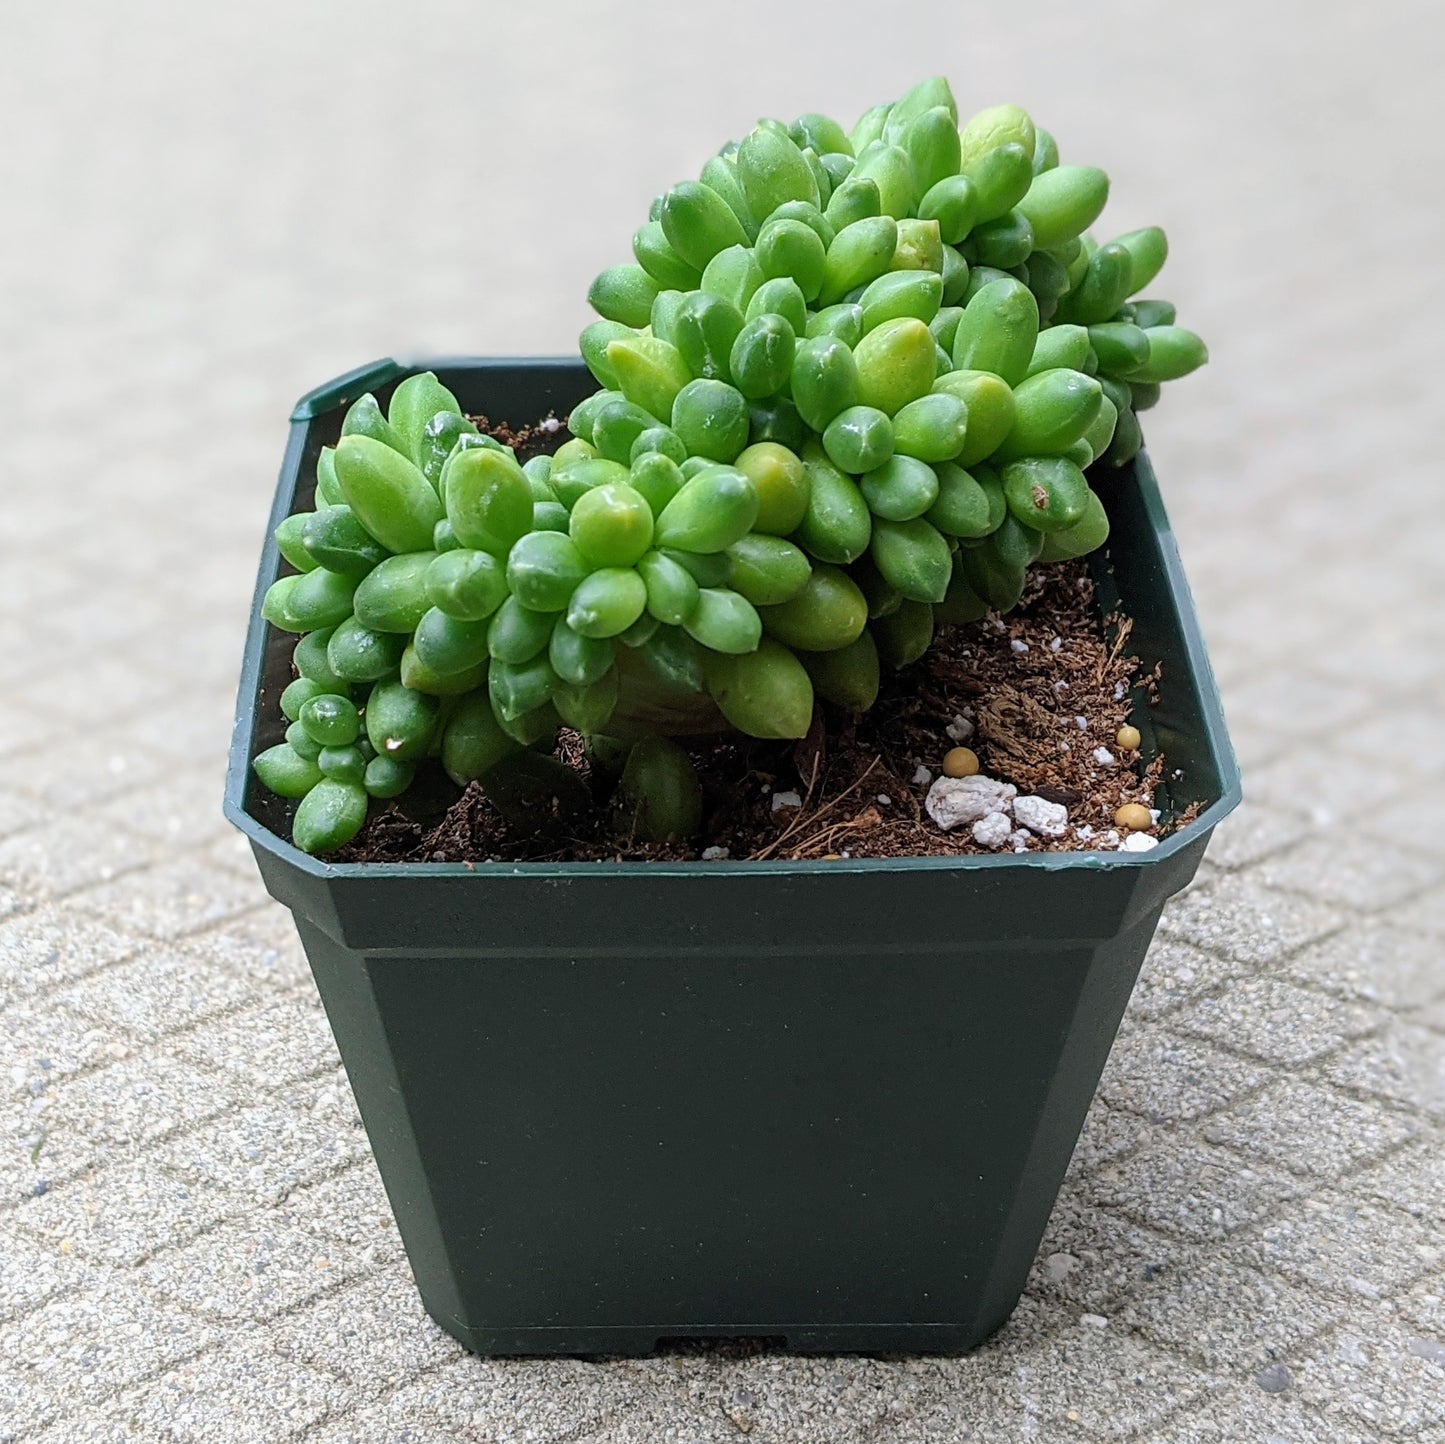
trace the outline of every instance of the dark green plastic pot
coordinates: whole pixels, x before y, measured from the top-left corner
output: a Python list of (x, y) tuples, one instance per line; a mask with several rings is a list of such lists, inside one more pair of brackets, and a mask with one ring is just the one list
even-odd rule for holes
[[(1142, 457), (1108, 487), (1113, 539), (1096, 568), (1105, 607), (1119, 603), (1135, 621), (1129, 645), (1162, 670), (1157, 707), (1141, 709), (1140, 726), (1170, 760), (1167, 807), (1201, 804), (1197, 819), (1147, 854), (1071, 853), (794, 863), (330, 865), (306, 856), (261, 823), (249, 759), (277, 738), (291, 642), (261, 621), (260, 597), (279, 569), (276, 546), (267, 539), (244, 656), (225, 812), (250, 839), (268, 890), (294, 913), (427, 1309), (450, 1334), (482, 1354), (641, 1353), (675, 1336), (771, 1336), (800, 1351), (958, 1351), (976, 1345), (1005, 1322), (1021, 1290), (1163, 904), (1194, 875), (1213, 827), (1239, 800), (1238, 776), (1185, 581), (1149, 463)], [(520, 424), (567, 410), (592, 387), (577, 360), (465, 360), (428, 363), (468, 409)], [(296, 408), (271, 523), (309, 501), (318, 448), (336, 440), (346, 403), (420, 369), (384, 361), (310, 394)]]

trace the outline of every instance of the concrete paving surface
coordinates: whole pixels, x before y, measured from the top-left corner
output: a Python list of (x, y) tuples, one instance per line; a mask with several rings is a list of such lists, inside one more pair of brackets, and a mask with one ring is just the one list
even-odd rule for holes
[[(55, 0), (0, 6), (0, 1082), (0, 1440), (588, 1444), (861, 1441), (1445, 1441), (1445, 770), (1440, 349), (1445, 241), (1445, 21), (1433, 3), (953, 4), (508, 5)], [(1247, 806), (1220, 831), (1198, 883), (1167, 911), (1021, 1307), (994, 1343), (958, 1359), (799, 1358), (714, 1349), (623, 1363), (468, 1358), (423, 1317), (289, 915), (269, 901), (218, 808), (241, 639), (289, 403), (315, 383), (380, 354), (555, 353), (572, 347), (591, 274), (622, 258), (649, 198), (763, 113), (856, 112), (932, 70), (947, 70), (966, 109), (1016, 98), (1056, 132), (1066, 155), (1112, 172), (1116, 230), (1159, 220), (1174, 238), (1165, 291), (1210, 342), (1214, 361), (1146, 420), (1247, 772)]]

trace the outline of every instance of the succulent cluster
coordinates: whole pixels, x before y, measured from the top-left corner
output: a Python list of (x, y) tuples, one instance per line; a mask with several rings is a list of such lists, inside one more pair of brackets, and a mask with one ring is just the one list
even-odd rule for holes
[(562, 448), (526, 463), (473, 425), (433, 375), (414, 376), (397, 387), (386, 415), (369, 395), (348, 411), (340, 443), (317, 463), (317, 510), (286, 519), (277, 543), (298, 572), (270, 588), (264, 614), (277, 627), (303, 633), (286, 695), (287, 741), (256, 758), (259, 778), (279, 795), (300, 798), (293, 836), (309, 852), (339, 847), (362, 826), (370, 798), (398, 796), (421, 760), (436, 755), (457, 782), (480, 780), (494, 797), (577, 785), (539, 751), (564, 723), (620, 761), (628, 826), (657, 837), (696, 829), (698, 789), (685, 755), (667, 737), (731, 727), (760, 738), (803, 736), (818, 696), (858, 713), (877, 698), (881, 663), (900, 668), (926, 652), (938, 623), (968, 621), (1016, 605), (1032, 562), (1082, 556), (1105, 541), (1108, 521), (1084, 471), (1128, 463), (1141, 445), (1137, 413), (1207, 356), (1166, 301), (1128, 300), (1153, 281), (1167, 255), (1163, 232), (1150, 227), (1099, 245), (1087, 234), (1108, 199), (1103, 171), (1059, 164), (1055, 141), (1013, 105), (985, 110), (961, 127), (947, 82), (936, 78), (865, 114), (850, 134), (820, 114), (763, 123), (660, 198), (632, 241), (636, 261), (601, 273), (588, 296), (602, 318), (582, 332), (581, 353), (602, 387), (573, 410)]

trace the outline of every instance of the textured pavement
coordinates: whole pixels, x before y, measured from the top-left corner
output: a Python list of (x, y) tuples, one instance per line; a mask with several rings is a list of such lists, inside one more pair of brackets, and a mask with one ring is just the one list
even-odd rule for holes
[[(1169, 6), (912, 4), (883, 32), (877, 10), (835, 6), (692, 6), (75, 3), (0, 7), (0, 895), (0, 1439), (546, 1444), (874, 1441), (1445, 1441), (1445, 697), (1439, 396), (1443, 21), (1429, 4)], [(467, 1358), (422, 1315), (288, 914), (269, 902), (219, 807), (233, 690), (257, 553), (291, 400), (316, 382), (378, 355), (567, 351), (591, 273), (623, 255), (649, 196), (763, 113), (858, 109), (944, 67), (967, 108), (1017, 98), (1060, 135), (1064, 154), (1111, 170), (1117, 230), (1158, 219), (1175, 240), (1165, 290), (1210, 342), (1214, 363), (1146, 420), (1245, 766), (1248, 804), (1220, 830), (1197, 885), (1171, 907), (1127, 1017), (1023, 1305), (996, 1342), (961, 1360), (801, 1359), (712, 1349), (615, 1364)]]

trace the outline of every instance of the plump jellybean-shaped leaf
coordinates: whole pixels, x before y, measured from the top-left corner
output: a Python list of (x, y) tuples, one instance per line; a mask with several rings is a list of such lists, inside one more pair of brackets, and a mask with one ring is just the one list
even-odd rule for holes
[(754, 532), (738, 540), (727, 549), (731, 564), (731, 586), (756, 607), (776, 605), (790, 600), (806, 586), (812, 568), (807, 557), (797, 546), (781, 537)]
[(323, 566), (332, 571), (360, 579), (387, 557), (388, 553), (361, 524), (350, 507), (344, 504), (325, 508), (306, 517), (300, 543), (312, 566)]
[(889, 102), (876, 105), (864, 112), (849, 133), (850, 144), (855, 155), (859, 154), (868, 145), (882, 138), (888, 117), (894, 104)]
[(734, 153), (712, 157), (703, 167), (700, 178), (702, 184), (721, 198), (738, 222), (745, 238), (750, 241), (757, 236), (758, 221), (752, 216), (738, 178)]
[(702, 290), (689, 295), (679, 307), (675, 321), (674, 343), (693, 377), (699, 379), (730, 380), (729, 361), (732, 346), (744, 323), (742, 312), (730, 302)]
[(958, 174), (962, 158), (959, 132), (954, 115), (944, 106), (937, 106), (917, 116), (908, 127), (901, 141), (910, 158), (918, 191), (924, 194), (940, 180)]
[(443, 488), (446, 498), (446, 513), (461, 544), (503, 556), (530, 529), (532, 514), (532, 493), (527, 479), (511, 454), (481, 447), (455, 453), (443, 471)]
[(847, 133), (838, 122), (823, 114), (811, 112), (797, 117), (789, 128), (789, 134), (800, 149), (811, 148), (822, 157), (830, 153), (842, 153), (851, 157), (852, 149)]
[(955, 334), (953, 356), (955, 369), (992, 371), (1012, 387), (1024, 379), (1031, 361), (1039, 330), (1037, 302), (1027, 287), (1012, 279), (993, 282), (983, 287), (968, 304)]
[(805, 550), (820, 561), (841, 565), (853, 562), (867, 550), (872, 528), (869, 509), (856, 483), (834, 465), (817, 442), (806, 445), (802, 459), (808, 486), (806, 510), (794, 534), (794, 540)]
[(744, 246), (731, 246), (714, 256), (703, 273), (700, 285), (702, 291), (726, 301), (740, 313), (745, 312), (752, 296), (766, 279), (751, 248)]
[(336, 629), (319, 629), (304, 636), (293, 649), (292, 660), (299, 676), (319, 684), (324, 691), (345, 693), (344, 679), (335, 672), (328, 659), (327, 647)]
[(500, 727), (493, 712), (487, 691), (481, 690), (459, 699), (448, 715), (441, 740), (441, 762), (449, 777), (461, 787), (478, 780), (493, 767), (516, 752), (520, 745)]
[(305, 677), (298, 677), (285, 687), (279, 700), (281, 711), (288, 721), (294, 722), (298, 720), (302, 706), (314, 697), (328, 694), (334, 691), (339, 695), (345, 695), (347, 690), (346, 684), (342, 682), (341, 686), (334, 689)]
[(697, 379), (680, 390), (673, 404), (671, 426), (684, 443), (690, 455), (724, 463), (730, 462), (748, 445), (749, 413), (746, 398), (733, 386), (720, 380)]
[(582, 636), (597, 639), (613, 638), (624, 632), (643, 615), (647, 601), (646, 587), (640, 575), (631, 567), (602, 567), (583, 578), (572, 592), (567, 605), (566, 624)]
[(631, 486), (647, 503), (655, 519), (683, 486), (685, 479), (677, 462), (671, 456), (658, 452), (642, 454), (633, 460), (629, 480)]
[(1022, 594), (1026, 579), (1027, 563), (1003, 557), (998, 552), (991, 537), (975, 547), (960, 550), (959, 559), (963, 577), (969, 589), (993, 608), (1005, 613), (1016, 606)]
[(356, 581), (354, 577), (346, 577), (318, 566), (310, 572), (281, 579), (270, 588), (263, 604), (263, 616), (280, 629), (295, 632), (306, 632), (338, 625), (352, 612)]
[(561, 679), (553, 690), (552, 703), (563, 723), (587, 737), (604, 729), (612, 718), (620, 697), (620, 675), (616, 667), (610, 667), (603, 675), (590, 683), (577, 684)]
[(701, 271), (681, 258), (670, 244), (659, 221), (649, 221), (636, 231), (633, 238), (633, 252), (638, 263), (661, 287), (687, 290), (697, 287)]
[(893, 424), (888, 414), (874, 407), (861, 405), (847, 408), (835, 416), (823, 433), (822, 444), (829, 457), (842, 471), (857, 475), (883, 465), (893, 454), (895, 445)]
[(860, 478), (859, 486), (873, 516), (895, 522), (910, 521), (925, 514), (934, 504), (938, 496), (939, 482), (933, 467), (911, 456), (899, 454)]
[(928, 394), (937, 375), (934, 340), (926, 324), (915, 317), (904, 317), (883, 322), (865, 334), (853, 353), (857, 369), (859, 402), (892, 415), (913, 400)]
[(657, 517), (653, 540), (657, 546), (699, 553), (721, 552), (752, 530), (760, 511), (760, 497), (749, 476), (737, 467), (719, 465), (708, 467), (686, 483)]
[(772, 442), (794, 450), (802, 445), (806, 430), (791, 396), (781, 393), (775, 396), (749, 402), (749, 443)]
[(348, 683), (362, 684), (376, 681), (395, 674), (406, 644), (405, 636), (411, 632), (426, 610), (422, 605), (426, 598), (423, 589), (414, 605), (419, 608), (413, 621), (410, 614), (405, 618), (410, 624), (391, 631), (373, 629), (354, 616), (341, 623), (332, 633), (327, 646), (327, 661), (333, 672)]
[[(607, 358), (606, 349), (611, 342), (633, 337), (638, 334), (635, 329), (620, 322), (600, 319), (585, 327), (579, 338), (579, 349), (590, 372), (603, 388), (616, 389), (618, 384), (616, 374)], [(671, 295), (680, 299), (682, 292), (660, 292), (654, 301), (651, 316), (656, 330), (656, 311), (664, 296)]]
[(456, 549), (437, 556), (428, 566), (425, 576), (426, 594), (433, 607), (460, 621), (481, 621), (491, 616), (508, 595), (504, 566), (494, 555), (477, 549)]
[(323, 694), (311, 697), (301, 708), (297, 719), (311, 739), (323, 746), (343, 746), (354, 742), (360, 732), (360, 715), (355, 705), (345, 696), (338, 694)]
[(364, 529), (387, 550), (397, 554), (423, 550), (431, 545), (433, 529), (444, 513), (436, 490), (406, 456), (368, 434), (343, 435), (335, 451), (336, 474), (345, 500)]
[(1130, 291), (1132, 283), (1132, 262), (1129, 252), (1122, 246), (1112, 243), (1098, 249), (1089, 260), (1082, 277), (1061, 300), (1055, 313), (1057, 320), (1090, 326), (1109, 320), (1123, 303)]
[(914, 85), (886, 110), (880, 134), (892, 144), (901, 141), (918, 117), (936, 108), (942, 108), (956, 127), (958, 118), (958, 108), (946, 77), (936, 76), (926, 79)]
[(834, 190), (848, 179), (856, 164), (856, 159), (851, 153), (841, 152), (824, 152), (819, 154), (819, 163), (829, 180), (829, 199)]
[(555, 612), (565, 608), (575, 588), (589, 572), (589, 566), (571, 537), (553, 532), (533, 532), (521, 537), (508, 552), (506, 567), (507, 581), (512, 595), (520, 605), (537, 612)]
[(548, 703), (558, 680), (545, 651), (525, 662), (516, 664), (503, 663), (494, 657), (488, 671), (488, 690), (493, 710), (499, 722), (505, 727), (540, 709)]
[(284, 734), (286, 742), (299, 757), (314, 762), (319, 756), (322, 745), (313, 740), (298, 721), (290, 725)]
[(707, 673), (708, 689), (728, 723), (747, 735), (763, 738), (799, 738), (806, 735), (812, 718), (814, 699), (812, 682), (804, 665), (789, 648), (766, 636), (753, 652), (743, 655), (709, 657)]
[(1070, 527), (1046, 534), (1038, 560), (1046, 562), (1071, 559), (1085, 555), (1103, 545), (1109, 535), (1109, 522), (1102, 503), (1096, 494), (1090, 490), (1082, 517)]
[[(632, 451), (638, 437), (661, 424), (658, 416), (635, 401), (618, 394), (605, 402), (592, 413), (591, 437), (597, 456), (589, 460), (602, 459), (610, 463), (624, 467), (630, 464)], [(555, 467), (555, 475), (575, 465), (569, 460), (563, 461), (560, 452)], [(591, 485), (603, 484), (602, 473), (591, 473)]]
[(617, 385), (627, 399), (655, 418), (668, 416), (676, 394), (692, 379), (691, 372), (679, 351), (667, 342), (652, 336), (639, 336), (612, 341), (607, 348), (607, 358)]
[(836, 229), (827, 219), (818, 207), (803, 201), (792, 201), (778, 207), (768, 219), (774, 222), (787, 220), (800, 222), (812, 230), (821, 242), (825, 252), (836, 234)]
[(751, 481), (758, 500), (758, 509), (752, 524), (752, 530), (785, 537), (799, 525), (807, 508), (810, 485), (808, 475), (800, 458), (792, 448), (775, 441), (760, 441), (748, 446), (736, 459), (733, 465)]
[(1089, 493), (1088, 484), (1079, 468), (1061, 456), (1023, 458), (1003, 467), (1002, 477), (1006, 499), (1011, 513), (1021, 524), (1038, 532), (1048, 532), (1066, 529), (1082, 518)]
[(645, 584), (648, 612), (662, 624), (679, 627), (691, 614), (697, 605), (699, 585), (693, 574), (677, 561), (661, 552), (651, 551), (638, 561), (636, 571)]
[(968, 426), (968, 412), (966, 404), (956, 396), (945, 392), (933, 392), (909, 403), (900, 409), (893, 418), (895, 448), (901, 454), (930, 463), (947, 462), (957, 456), (963, 448)]
[[(548, 817), (560, 787), (565, 787), (571, 796), (586, 799), (586, 790), (576, 772), (551, 757), (542, 756), (535, 750), (523, 752), (509, 759), (482, 779), (483, 788), (502, 811), (497, 794), (508, 796), (514, 772), (529, 780), (522, 801), (534, 801), (538, 806), (535, 812), (528, 814), (523, 806), (518, 808), (513, 818), (514, 825), (520, 827), (536, 827)], [(551, 748), (555, 746), (556, 733), (562, 722), (549, 694), (548, 699), (538, 706), (509, 717), (498, 716), (499, 725), (526, 749)], [(548, 783), (553, 778), (560, 779), (551, 791), (538, 794), (532, 790), (530, 775), (534, 760), (543, 764)], [(553, 676), (551, 684), (552, 693), (566, 685)]]
[(937, 221), (906, 218), (898, 222), (898, 235), (890, 265), (890, 270), (920, 270), (937, 272), (941, 275), (944, 267), (945, 253)]
[(764, 224), (757, 239), (755, 250), (756, 260), (765, 278), (789, 277), (795, 281), (807, 301), (816, 298), (822, 286), (826, 256), (825, 243), (817, 231), (800, 220), (774, 217)]
[(488, 657), (487, 639), (489, 627), (488, 620), (462, 620), (433, 607), (423, 617), (416, 628), (411, 645), (422, 665), (438, 676), (451, 676), (474, 668)]
[(1056, 368), (1083, 369), (1090, 347), (1089, 329), (1081, 326), (1064, 324), (1048, 327), (1040, 331), (1026, 375), (1031, 376)]
[(591, 446), (593, 425), (597, 412), (610, 401), (623, 399), (620, 392), (613, 390), (599, 390), (581, 401), (573, 408), (568, 418), (568, 427), (573, 437), (560, 447), (554, 457), (554, 465), (560, 465), (580, 454), (594, 454), (596, 449)]
[(919, 218), (938, 222), (942, 241), (955, 246), (968, 234), (979, 217), (979, 198), (972, 180), (960, 173), (940, 178), (928, 188), (919, 203), (917, 211)]
[(777, 393), (789, 380), (796, 346), (794, 331), (787, 321), (775, 314), (764, 314), (746, 323), (734, 344), (730, 357), (730, 369), (736, 389), (746, 398), (762, 399)]
[(356, 784), (363, 784), (368, 757), (357, 746), (338, 746), (334, 747), (323, 747), (315, 763), (325, 778)]
[[(438, 411), (424, 424), (416, 448), (415, 459), (419, 468), (430, 484), (439, 489), (440, 477), (446, 461), (457, 446), (462, 436), (477, 436), (476, 424), (456, 412)], [(599, 325), (612, 325), (600, 321)]]
[(1094, 167), (1078, 166), (1059, 166), (1037, 175), (1017, 208), (1031, 225), (1035, 244), (1039, 249), (1051, 249), (1083, 234), (1102, 213), (1109, 195), (1109, 179), (1105, 172)]
[(870, 554), (880, 573), (908, 599), (924, 602), (939, 602), (944, 598), (952, 571), (952, 557), (947, 541), (940, 532), (920, 516), (906, 521), (892, 521), (877, 517), (874, 523)]
[(620, 462), (597, 457), (573, 462), (557, 468), (549, 481), (555, 493), (564, 506), (571, 508), (589, 491), (600, 486), (626, 483), (630, 475), (629, 465)]
[(945, 462), (934, 467), (938, 482), (937, 498), (926, 514), (926, 519), (945, 535), (972, 539), (988, 535), (1002, 520), (1002, 502), (996, 515), (990, 496), (973, 475), (956, 464)]
[[(649, 640), (635, 651), (627, 654), (628, 664), (623, 677), (623, 703), (629, 714), (645, 724), (657, 688), (680, 694), (700, 694), (704, 687), (704, 649), (679, 626), (662, 625)], [(639, 686), (631, 686), (629, 678), (635, 672)], [(713, 717), (702, 730), (709, 730), (717, 724)]]
[(1119, 411), (1116, 421), (1114, 434), (1104, 455), (1101, 459), (1104, 464), (1116, 468), (1127, 464), (1137, 455), (1143, 444), (1142, 431), (1132, 409), (1127, 408)]
[(1034, 235), (1029, 221), (1020, 209), (1016, 208), (1001, 216), (977, 225), (963, 244), (964, 253), (970, 262), (1006, 270), (1019, 265), (1028, 259), (1034, 247)]
[(973, 225), (1004, 215), (1017, 206), (1027, 193), (1034, 179), (1030, 158), (1023, 146), (1015, 143), (1000, 145), (974, 158), (965, 157), (960, 173), (971, 182), (973, 189)]
[(323, 778), (302, 798), (293, 821), (292, 836), (297, 847), (309, 854), (330, 852), (342, 847), (356, 836), (366, 820), (369, 799), (365, 789), (358, 783)]
[(1004, 145), (1017, 144), (1024, 150), (1031, 163), (1036, 147), (1037, 130), (1031, 117), (1017, 105), (1001, 104), (981, 111), (971, 117), (961, 128), (961, 151), (964, 165)]
[(488, 650), (493, 658), (511, 664), (523, 663), (536, 656), (546, 648), (558, 613), (554, 611), (536, 611), (525, 606), (514, 596), (509, 596), (493, 616), (488, 630)]
[(882, 662), (895, 669), (909, 665), (923, 656), (933, 640), (935, 620), (935, 606), (906, 598), (896, 612), (871, 624), (870, 631)]
[(858, 176), (851, 174), (834, 188), (823, 215), (836, 234), (848, 226), (861, 220), (878, 217), (882, 212), (882, 198), (877, 182), (869, 177)]
[(664, 737), (652, 736), (640, 738), (630, 752), (619, 787), (618, 808), (619, 827), (640, 840), (657, 843), (689, 838), (700, 829), (702, 818), (702, 792), (692, 762), (676, 743)]
[(853, 351), (839, 338), (828, 335), (807, 339), (797, 347), (791, 378), (792, 396), (802, 418), (808, 426), (821, 433), (838, 412), (860, 401), (859, 369)]
[(869, 619), (889, 615), (896, 611), (903, 601), (902, 594), (882, 576), (870, 557), (865, 554), (849, 567), (849, 574), (867, 599)]
[(1012, 389), (1003, 379), (989, 371), (962, 369), (939, 376), (931, 390), (954, 395), (966, 405), (968, 416), (963, 449), (955, 459), (961, 465), (967, 467), (988, 457), (1006, 437), (1013, 424), (1014, 404)]
[(315, 758), (304, 758), (288, 744), (283, 743), (259, 753), (251, 765), (257, 776), (270, 791), (283, 798), (302, 798), (323, 778)]
[(659, 290), (659, 283), (639, 265), (632, 263), (612, 267), (600, 273), (592, 283), (587, 296), (588, 303), (602, 318), (636, 328), (648, 326), (653, 302)]
[(373, 393), (365, 393), (350, 406), (343, 420), (341, 431), (341, 437), (360, 436), (369, 438), (409, 458), (411, 451), (387, 420)]
[(1146, 330), (1157, 327), (1174, 325), (1177, 317), (1175, 305), (1165, 300), (1141, 299), (1132, 303), (1134, 307), (1134, 324)]
[(274, 537), (282, 557), (292, 566), (301, 571), (309, 571), (322, 563), (306, 550), (304, 543), (306, 527), (315, 513), (309, 512), (298, 512), (284, 519), (275, 529)]
[(1100, 410), (1103, 393), (1099, 381), (1068, 368), (1056, 368), (1038, 373), (1022, 381), (1014, 390), (1015, 413), (1012, 428), (995, 453), (999, 460), (1027, 457), (1056, 455), (1065, 451), (1085, 435)]
[(388, 410), (388, 422), (410, 457), (420, 466), (423, 458), (424, 433), (428, 424), (440, 413), (460, 416), (461, 408), (455, 397), (432, 372), (425, 372), (405, 378), (394, 391)]
[(1188, 329), (1172, 325), (1159, 325), (1144, 330), (1149, 346), (1148, 360), (1129, 375), (1129, 383), (1160, 383), (1184, 377), (1208, 361), (1207, 348), (1200, 337)]
[(1107, 322), (1089, 327), (1087, 333), (1101, 372), (1113, 377), (1129, 377), (1149, 360), (1150, 344), (1147, 333), (1133, 323)]
[(592, 637), (579, 632), (564, 618), (559, 618), (554, 626), (548, 645), (548, 660), (559, 679), (573, 686), (586, 687), (598, 681), (612, 669), (616, 644), (610, 638)]
[(863, 315), (861, 303), (837, 303), (810, 314), (807, 318), (805, 332), (806, 339), (824, 335), (836, 336), (851, 349), (861, 339), (863, 332)]
[(725, 587), (731, 584), (731, 561), (725, 551), (702, 553), (676, 548), (662, 548), (663, 554), (684, 567), (694, 578), (700, 587)]
[(750, 211), (761, 223), (780, 205), (793, 200), (802, 200), (816, 206), (822, 204), (817, 180), (801, 149), (785, 134), (759, 125), (740, 144), (736, 159), (737, 175)]
[(651, 546), (653, 530), (653, 513), (646, 498), (629, 484), (610, 484), (594, 488), (579, 498), (572, 509), (568, 531), (586, 562), (593, 567), (631, 567)]
[(400, 796), (411, 786), (415, 775), (415, 768), (413, 764), (378, 756), (367, 761), (362, 780), (366, 792), (372, 798), (386, 800)]
[(729, 246), (749, 244), (749, 236), (742, 223), (723, 197), (707, 185), (697, 182), (682, 182), (664, 195), (660, 219), (665, 236), (675, 253), (690, 266), (702, 272), (715, 255)]
[(740, 594), (730, 589), (702, 587), (692, 612), (683, 625), (686, 632), (705, 648), (727, 655), (738, 655), (754, 651), (761, 637), (761, 621), (755, 608)]
[(843, 299), (850, 291), (869, 282), (889, 269), (897, 245), (898, 233), (897, 221), (892, 215), (884, 214), (855, 221), (839, 229), (826, 255), (823, 282), (817, 298), (821, 305), (831, 305)]
[(1156, 226), (1139, 229), (1117, 237), (1113, 243), (1128, 251), (1131, 259), (1130, 295), (1148, 286), (1157, 276), (1168, 258), (1168, 243), (1164, 230)]
[(937, 314), (942, 298), (942, 276), (931, 271), (917, 269), (894, 270), (877, 278), (865, 288), (858, 303), (861, 314), (862, 332), (866, 334), (886, 321), (910, 317), (929, 323)]
[(1142, 382), (1136, 379), (1131, 379), (1128, 385), (1131, 402), (1131, 407), (1118, 406), (1118, 410), (1131, 409), (1137, 413), (1145, 412), (1157, 404), (1161, 394), (1161, 384), (1154, 382)]
[(438, 553), (457, 549), (460, 545), (449, 520), (444, 517), (436, 525), (433, 530), (432, 549)]
[(945, 306), (952, 307), (961, 303), (965, 298), (971, 276), (969, 264), (955, 247), (946, 244), (942, 247), (943, 253), (942, 278), (942, 299)]
[(333, 447), (323, 447), (318, 457), (316, 469), (316, 502), (318, 506), (339, 504), (344, 500), (336, 474), (334, 460), (335, 452)]
[(803, 652), (798, 659), (808, 673), (817, 696), (855, 713), (868, 711), (877, 699), (880, 683), (879, 652), (870, 632), (866, 629), (854, 642), (845, 647), (826, 652)]
[(764, 315), (775, 315), (787, 322), (795, 337), (805, 335), (809, 312), (807, 304), (796, 281), (789, 277), (775, 277), (764, 282), (749, 300), (744, 318), (749, 323)]
[(810, 651), (825, 651), (850, 645), (861, 634), (867, 622), (868, 602), (849, 574), (837, 567), (821, 564), (812, 569), (802, 588), (790, 599), (780, 604), (762, 607), (760, 613), (766, 633), (790, 647)]
[(628, 462), (635, 465), (640, 456), (650, 453), (660, 453), (679, 465), (687, 457), (686, 449), (680, 438), (668, 426), (659, 425), (644, 429), (633, 442), (629, 452)]
[(920, 193), (910, 154), (900, 146), (876, 143), (860, 154), (849, 180), (871, 178), (879, 187), (880, 214), (899, 220), (913, 215)]

